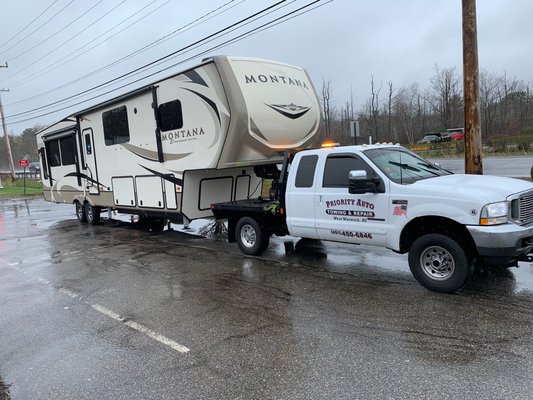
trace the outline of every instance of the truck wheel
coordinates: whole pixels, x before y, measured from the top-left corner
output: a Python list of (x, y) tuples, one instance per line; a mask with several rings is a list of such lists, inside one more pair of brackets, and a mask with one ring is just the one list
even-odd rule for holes
[(430, 290), (447, 293), (452, 293), (461, 288), (466, 282), (473, 272), (473, 264), (468, 258), (462, 247), (454, 240), (447, 236), (439, 234), (427, 234), (417, 239), (411, 247), (408, 258), (410, 270), (417, 281), (425, 287)]
[(100, 209), (97, 207), (95, 207), (88, 202), (85, 205), (85, 213), (86, 219), (88, 223), (93, 225), (97, 224), (100, 220)]
[(238, 245), (242, 252), (248, 255), (256, 255), (262, 253), (268, 247), (270, 238), (269, 236), (256, 220), (250, 217), (242, 217), (238, 222), (236, 226), (236, 237)]
[(77, 219), (82, 223), (86, 223), (87, 221), (86, 215), (85, 212), (84, 207), (79, 201), (75, 201), (75, 207)]

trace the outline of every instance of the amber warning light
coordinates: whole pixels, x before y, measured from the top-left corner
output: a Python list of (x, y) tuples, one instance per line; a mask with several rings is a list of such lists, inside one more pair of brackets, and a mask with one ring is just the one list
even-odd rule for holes
[(339, 143), (327, 142), (323, 142), (325, 143), (322, 143), (321, 147), (324, 148), (333, 148), (339, 146)]

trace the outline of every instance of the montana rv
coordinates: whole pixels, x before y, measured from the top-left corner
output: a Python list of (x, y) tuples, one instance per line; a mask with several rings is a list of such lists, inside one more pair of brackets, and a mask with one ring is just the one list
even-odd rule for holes
[(74, 203), (79, 221), (97, 223), (102, 209), (114, 209), (157, 221), (179, 220), (182, 215), (190, 220), (212, 215), (210, 208), (211, 203), (244, 199), (260, 194), (262, 181), (261, 171), (269, 170), (258, 166), (282, 162), (284, 150), (313, 146), (320, 123), (320, 108), (315, 90), (305, 69), (267, 60), (218, 56), (204, 60), (200, 65), (143, 88), (77, 113), (37, 133), (45, 200), (59, 203)]

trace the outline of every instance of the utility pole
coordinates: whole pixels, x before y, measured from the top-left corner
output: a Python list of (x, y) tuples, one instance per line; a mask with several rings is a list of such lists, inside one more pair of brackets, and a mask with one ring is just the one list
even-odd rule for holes
[[(0, 98), (0, 117), (2, 124), (6, 146), (6, 150), (8, 157), (8, 161), (10, 169), (11, 177), (13, 183), (16, 179), (16, 176), (14, 168), (14, 164), (11, 149), (9, 137), (7, 129), (5, 122), (5, 118), (3, 110), (3, 104), (2, 106), (1, 95)], [(6, 60), (5, 65), (0, 65), (0, 68), (8, 68), (8, 64)], [(9, 92), (9, 89), (0, 89), (0, 92)]]
[(465, 136), (465, 172), (468, 174), (483, 174), (482, 155), (482, 147), (480, 123), (479, 78), (478, 52), (477, 45), (476, 0), (462, 0), (462, 7), (463, 49), (464, 102)]

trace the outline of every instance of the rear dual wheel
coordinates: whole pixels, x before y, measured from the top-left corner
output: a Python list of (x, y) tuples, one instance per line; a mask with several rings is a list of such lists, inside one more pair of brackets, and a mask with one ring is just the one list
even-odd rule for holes
[(251, 255), (257, 255), (265, 251), (269, 244), (270, 236), (265, 228), (256, 220), (250, 217), (241, 217), (237, 223), (236, 228), (236, 238), (239, 248), (244, 254)]

